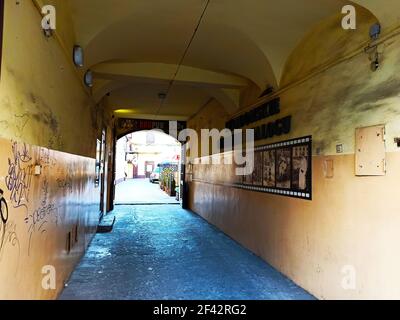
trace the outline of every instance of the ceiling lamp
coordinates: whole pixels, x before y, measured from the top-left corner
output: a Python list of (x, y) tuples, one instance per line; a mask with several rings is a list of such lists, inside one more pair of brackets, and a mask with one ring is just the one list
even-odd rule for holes
[(86, 86), (90, 88), (93, 87), (93, 74), (91, 70), (88, 70), (85, 74), (84, 78), (84, 82)]
[(163, 93), (159, 93), (158, 96), (160, 100), (165, 100), (167, 96), (167, 94), (162, 92)]
[(376, 23), (371, 26), (369, 34), (371, 39), (373, 41), (378, 39), (381, 33), (381, 25), (378, 23)]
[(75, 66), (79, 67), (83, 67), (84, 65), (84, 55), (82, 47), (81, 47), (77, 45), (73, 47), (73, 61), (75, 65)]

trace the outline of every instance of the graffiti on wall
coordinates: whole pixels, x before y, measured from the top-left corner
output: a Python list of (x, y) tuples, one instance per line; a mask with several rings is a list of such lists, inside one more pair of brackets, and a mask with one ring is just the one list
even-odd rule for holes
[(71, 176), (68, 174), (67, 173), (66, 177), (57, 179), (57, 184), (59, 189), (63, 190), (64, 194), (67, 193), (73, 193), (73, 184)]
[(0, 219), (1, 217), (0, 226), (0, 251), (2, 250), (4, 243), (6, 230), (7, 226), (8, 218), (8, 206), (6, 201), (4, 198), (4, 194), (3, 190), (0, 189)]
[(29, 195), (32, 179), (33, 166), (31, 162), (32, 162), (32, 158), (29, 154), (26, 144), (19, 145), (17, 142), (12, 142), (12, 157), (8, 159), (8, 174), (5, 179), (5, 181), (7, 188), (10, 192), (10, 201), (11, 205), (15, 208), (19, 208), (23, 207), (28, 211)]
[(7, 245), (11, 245), (13, 247), (19, 247), (19, 242), (16, 231), (16, 226), (14, 222), (9, 222), (9, 210), (7, 202), (4, 197), (4, 193), (2, 189), (0, 189), (0, 262), (3, 255), (3, 250)]
[[(50, 202), (50, 189), (49, 176), (54, 168), (57, 164), (56, 160), (52, 158), (50, 150), (46, 148), (40, 148), (35, 154), (31, 154), (30, 149), (25, 143), (19, 143), (15, 141), (11, 141), (11, 152), (7, 162), (7, 174), (4, 179), (6, 190), (8, 191), (7, 200), (4, 191), (1, 189), (1, 202), (2, 208), (1, 214), (0, 237), (0, 255), (4, 250), (6, 245), (9, 244), (14, 247), (20, 248), (20, 244), (17, 233), (17, 223), (22, 218), (27, 227), (28, 239), (27, 249), (29, 257), (33, 241), (37, 234), (42, 235), (46, 233), (50, 223), (58, 224), (58, 211), (56, 205)], [(30, 199), (39, 192), (32, 189), (35, 165), (39, 165), (42, 171), (38, 176), (40, 188), (39, 193), (36, 198)], [(62, 177), (58, 183), (62, 183), (64, 187), (72, 187), (72, 183), (68, 182), (67, 178)], [(13, 220), (11, 223), (11, 209), (13, 209)], [(23, 232), (20, 227), (18, 232)], [(18, 215), (23, 212), (25, 215)]]
[[(66, 248), (66, 235), (71, 234), (78, 244), (69, 258), (75, 263), (85, 248), (90, 238), (95, 234), (98, 222), (98, 208), (101, 196), (94, 186), (95, 172), (95, 159), (52, 150), (44, 147), (34, 146), (13, 140), (0, 138), (0, 279), (0, 299), (5, 299), (19, 297), (29, 298), (34, 291), (38, 293), (38, 297), (48, 298), (46, 292), (37, 292), (37, 286), (42, 280), (42, 273), (35, 267), (51, 264), (57, 267), (62, 264), (69, 252)], [(70, 266), (66, 268), (60, 268), (60, 278), (67, 278), (71, 270)]]
[(47, 233), (48, 224), (53, 223), (58, 226), (58, 212), (56, 204), (50, 202), (49, 197), (49, 184), (48, 179), (45, 175), (41, 188), (41, 199), (39, 208), (35, 210), (27, 217), (25, 221), (28, 226), (29, 239), (28, 250), (28, 257), (30, 254), (34, 236), (37, 234), (42, 235)]
[(39, 150), (39, 159), (38, 163), (44, 168), (50, 167), (50, 168), (56, 165), (56, 161), (51, 155), (50, 149), (49, 149), (42, 147)]

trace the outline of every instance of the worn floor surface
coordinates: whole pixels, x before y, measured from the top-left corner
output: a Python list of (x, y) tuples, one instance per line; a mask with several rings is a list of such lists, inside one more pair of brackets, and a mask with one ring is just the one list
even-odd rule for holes
[(87, 253), (74, 273), (60, 299), (131, 299), (136, 300), (163, 299), (258, 299), (314, 299), (310, 295), (286, 278), (263, 261), (220, 232), (196, 215), (175, 205), (141, 206), (119, 206), (114, 213), (118, 218), (113, 232), (108, 234), (98, 234), (93, 241)]

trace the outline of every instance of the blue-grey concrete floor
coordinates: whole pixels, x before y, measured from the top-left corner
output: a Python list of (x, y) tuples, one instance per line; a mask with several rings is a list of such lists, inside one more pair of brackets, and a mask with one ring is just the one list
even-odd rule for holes
[(119, 206), (114, 213), (117, 218), (113, 233), (96, 235), (87, 253), (73, 274), (60, 299), (160, 300), (172, 299), (177, 300), (209, 299), (222, 300), (239, 300), (314, 299), (310, 295), (256, 256), (194, 214), (175, 205), (141, 205), (137, 206)]

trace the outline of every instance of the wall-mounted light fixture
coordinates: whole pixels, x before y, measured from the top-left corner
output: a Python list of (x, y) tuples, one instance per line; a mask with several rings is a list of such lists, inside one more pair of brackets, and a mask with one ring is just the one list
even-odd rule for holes
[(89, 70), (85, 73), (84, 78), (84, 82), (86, 86), (90, 88), (93, 87), (93, 74), (91, 70)]
[(378, 39), (381, 33), (381, 25), (379, 23), (375, 23), (375, 24), (371, 26), (369, 34), (371, 39), (372, 40), (374, 41)]
[(379, 57), (379, 53), (376, 51), (370, 56), (371, 64), (371, 70), (374, 72), (379, 69), (380, 65)]
[(373, 46), (370, 46), (366, 48), (365, 49), (365, 53), (368, 54), (370, 62), (370, 67), (373, 72), (377, 71), (380, 67), (381, 65), (381, 58), (382, 54), (380, 51), (379, 53), (379, 49), (377, 45)]
[(83, 67), (84, 65), (84, 55), (83, 48), (77, 45), (73, 47), (73, 61), (75, 65), (75, 66), (79, 67)]
[(45, 37), (50, 38), (53, 34), (53, 33), (52, 29), (43, 29), (43, 30)]
[(371, 70), (374, 72), (378, 70), (380, 66), (381, 59), (382, 52), (379, 51), (379, 48), (377, 43), (374, 42), (378, 40), (381, 33), (381, 25), (378, 23), (374, 24), (370, 27), (369, 35), (371, 40), (371, 42), (365, 49), (365, 53), (369, 54), (370, 66)]

